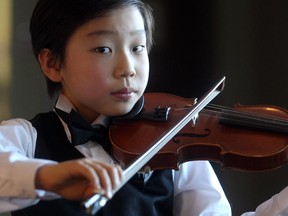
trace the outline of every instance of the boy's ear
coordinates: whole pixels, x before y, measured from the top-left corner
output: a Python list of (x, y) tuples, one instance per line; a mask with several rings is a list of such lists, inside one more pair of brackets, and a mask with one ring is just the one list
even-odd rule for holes
[(51, 81), (56, 82), (61, 82), (62, 77), (61, 76), (60, 69), (58, 63), (56, 62), (51, 61), (49, 57), (50, 57), (50, 50), (48, 49), (42, 49), (38, 55), (38, 60), (42, 69), (42, 70), (46, 77), (48, 77)]

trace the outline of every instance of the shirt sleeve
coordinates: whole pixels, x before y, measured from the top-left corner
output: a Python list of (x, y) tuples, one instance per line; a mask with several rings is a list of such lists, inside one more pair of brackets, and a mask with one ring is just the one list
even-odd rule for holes
[(211, 165), (208, 161), (192, 161), (181, 164), (178, 171), (174, 171), (174, 215), (177, 216), (205, 216), (203, 215), (216, 216), (223, 215), (228, 216), (232, 215), (230, 205), (217, 177)]
[(280, 193), (276, 194), (273, 196), (268, 200), (264, 202), (256, 208), (255, 212), (248, 212), (241, 215), (242, 216), (261, 216), (265, 215), (274, 216), (281, 216), (288, 215), (288, 202), (287, 204), (288, 196), (288, 187), (285, 187)]
[(45, 198), (45, 196), (51, 196), (50, 193), (40, 190), (36, 190), (34, 183), (35, 176), (37, 169), (45, 164), (57, 163), (52, 161), (33, 158), (36, 144), (37, 133), (29, 121), (22, 119), (14, 119), (12, 120), (1, 122), (0, 127), (0, 200), (0, 212), (4, 212), (19, 209), (34, 204), (39, 201), (40, 198)]

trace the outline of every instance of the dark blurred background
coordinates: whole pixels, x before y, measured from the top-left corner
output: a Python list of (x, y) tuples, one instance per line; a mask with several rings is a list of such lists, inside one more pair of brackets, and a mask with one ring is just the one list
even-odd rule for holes
[[(212, 102), (230, 107), (239, 102), (245, 105), (261, 104), (265, 105), (270, 104), (288, 109), (287, 85), (288, 57), (288, 1), (284, 0), (273, 1), (269, 0), (191, 0), (183, 5), (183, 1), (147, 0), (154, 9), (156, 24), (155, 45), (150, 55), (151, 65), (150, 81), (147, 90), (149, 92), (165, 92), (174, 94), (184, 97), (199, 97), (223, 76), (226, 76), (226, 85), (224, 91)], [(31, 51), (28, 29), (30, 16), (36, 0), (29, 0), (23, 1), (13, 0), (12, 74), (9, 97), (10, 116), (30, 118), (39, 112), (46, 111), (50, 109), (53, 102), (46, 97), (46, 86), (38, 65)], [(288, 167), (284, 166), (276, 170), (264, 172), (245, 172), (234, 170), (223, 170), (220, 164), (211, 162), (217, 173), (232, 206), (233, 214), (237, 216), (246, 211), (254, 210), (261, 203), (288, 185)]]
[[(172, 93), (185, 97), (200, 97), (209, 87), (223, 76), (226, 76), (226, 85), (224, 91), (212, 102), (230, 107), (239, 102), (245, 105), (261, 104), (265, 105), (270, 104), (288, 108), (287, 86), (288, 58), (288, 1), (250, 0), (212, 0), (190, 1), (186, 4), (176, 3), (176, 1), (156, 1), (150, 0), (151, 4), (155, 11), (157, 27), (156, 36), (156, 45), (151, 54), (151, 77), (148, 91), (160, 91)], [(223, 170), (220, 164), (212, 162), (232, 206), (233, 215), (239, 215), (244, 212), (254, 210), (261, 203), (288, 185), (288, 167), (284, 166), (277, 170), (258, 173), (250, 173), (233, 170)]]

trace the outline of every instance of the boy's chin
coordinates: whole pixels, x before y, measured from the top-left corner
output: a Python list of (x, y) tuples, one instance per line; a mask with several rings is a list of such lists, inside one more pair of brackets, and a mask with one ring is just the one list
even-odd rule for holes
[(134, 105), (122, 107), (121, 111), (119, 111), (118, 115), (114, 116), (117, 118), (127, 119), (128, 118), (132, 118), (138, 115), (141, 111), (144, 105), (144, 97), (142, 96)]

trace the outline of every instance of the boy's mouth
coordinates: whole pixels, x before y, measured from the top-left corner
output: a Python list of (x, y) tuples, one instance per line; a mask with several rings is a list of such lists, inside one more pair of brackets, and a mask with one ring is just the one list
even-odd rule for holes
[(112, 95), (116, 98), (120, 100), (122, 100), (126, 101), (131, 99), (136, 91), (132, 88), (121, 88), (123, 89), (118, 90), (120, 91), (112, 92)]

